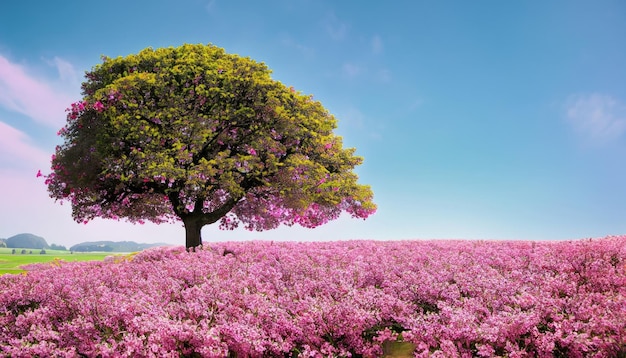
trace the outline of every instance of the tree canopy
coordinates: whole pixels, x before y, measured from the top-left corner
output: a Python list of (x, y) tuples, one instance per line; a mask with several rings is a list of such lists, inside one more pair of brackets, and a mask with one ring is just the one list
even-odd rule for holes
[(115, 58), (103, 57), (103, 61), (86, 73), (86, 80), (82, 85), (83, 98), (67, 109), (67, 125), (58, 132), (65, 142), (57, 147), (52, 159), (52, 172), (45, 178), (52, 199), (71, 202), (73, 219), (83, 223), (97, 217), (138, 222), (149, 221), (157, 223), (182, 221), (186, 229), (187, 248), (201, 244), (200, 229), (219, 220), (222, 229), (233, 229), (240, 225), (250, 230), (272, 229), (282, 224), (315, 227), (337, 218), (344, 211), (357, 218), (366, 218), (376, 210), (370, 186), (359, 184), (353, 169), (363, 161), (352, 148), (343, 148), (342, 139), (333, 132), (337, 125), (336, 119), (317, 101), (271, 78), (271, 72), (266, 65), (225, 51), (213, 45), (186, 45), (174, 48), (145, 49), (137, 54)]

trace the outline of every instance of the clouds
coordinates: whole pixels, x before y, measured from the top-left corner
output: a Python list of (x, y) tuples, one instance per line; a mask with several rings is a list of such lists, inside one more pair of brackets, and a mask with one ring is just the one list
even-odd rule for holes
[(57, 69), (58, 74), (61, 81), (69, 84), (75, 86), (79, 85), (80, 81), (78, 77), (78, 73), (72, 64), (60, 58), (55, 56), (51, 61), (47, 62), (51, 65)]
[(217, 0), (210, 0), (206, 2), (205, 8), (208, 12), (212, 12), (211, 11), (215, 5), (216, 1)]
[(382, 38), (378, 35), (375, 35), (371, 40), (371, 45), (372, 53), (377, 54), (381, 54), (384, 50)]
[[(41, 143), (54, 138), (57, 129), (65, 123), (65, 109), (73, 101), (68, 89), (73, 86), (77, 88), (78, 80), (77, 73), (72, 64), (58, 57), (42, 61), (56, 70), (57, 79), (50, 80), (32, 75), (34, 70), (12, 62), (0, 54), (0, 109), (5, 117), (0, 119), (0, 165), (3, 167), (23, 170), (25, 175), (30, 175), (38, 169), (45, 169), (49, 164), (49, 154), (41, 148)], [(38, 124), (50, 128), (48, 137), (40, 137), (36, 140), (27, 133), (34, 133), (33, 130)], [(23, 116), (16, 116), (19, 120), (9, 120), (8, 116), (13, 113), (17, 113)], [(24, 116), (32, 121), (24, 120)]]
[(282, 33), (280, 36), (280, 41), (283, 46), (294, 49), (300, 53), (300, 54), (306, 58), (313, 58), (315, 55), (315, 49), (302, 43), (296, 41), (292, 35), (287, 33)]
[(29, 137), (24, 133), (0, 121), (0, 167), (23, 167), (31, 169), (38, 167), (47, 166), (50, 156), (49, 154), (33, 145)]
[(344, 22), (337, 18), (337, 16), (333, 13), (329, 13), (325, 18), (323, 22), (325, 30), (332, 40), (336, 41), (340, 41), (346, 39), (348, 32), (349, 26)]
[(617, 99), (609, 95), (594, 93), (593, 94), (579, 95), (571, 96), (566, 104), (566, 118), (573, 128), (581, 135), (592, 142), (599, 143), (615, 140), (623, 135), (626, 131), (626, 105)]
[[(65, 121), (65, 108), (73, 101), (68, 88), (77, 82), (77, 76), (73, 66), (68, 62), (56, 57), (43, 63), (55, 70), (56, 79), (48, 80), (33, 75), (36, 71), (12, 62), (0, 54), (0, 112), (3, 116), (0, 121), (0, 197), (5, 205), (0, 207), (0, 227), (15, 229), (14, 233), (32, 230), (33, 220), (38, 222), (37, 228), (58, 226), (58, 217), (51, 218), (59, 210), (46, 193), (42, 178), (36, 178), (37, 170), (47, 172), (50, 165), (50, 148), (44, 149), (43, 143), (49, 143), (48, 139), (54, 138), (57, 130)], [(37, 127), (44, 127), (44, 131), (39, 131)], [(11, 115), (16, 116), (9, 121)]]
[(341, 71), (342, 75), (348, 78), (354, 78), (366, 75), (370, 76), (379, 81), (386, 82), (391, 79), (391, 73), (387, 68), (377, 69), (372, 69), (376, 67), (374, 57), (381, 55), (384, 51), (384, 45), (382, 37), (378, 34), (370, 35), (350, 33), (350, 27), (348, 23), (339, 18), (333, 13), (329, 13), (323, 18), (322, 25), (327, 35), (331, 41), (339, 43), (344, 43), (348, 46), (355, 46), (355, 50), (352, 54), (358, 56), (358, 59), (345, 59), (341, 67)]
[(361, 78), (365, 78), (382, 83), (388, 83), (392, 81), (392, 71), (380, 63), (380, 56), (384, 50), (383, 38), (379, 35), (374, 35), (367, 40), (363, 38), (359, 41), (355, 42), (359, 49), (354, 53), (359, 55), (356, 57), (346, 58), (341, 66), (341, 73), (343, 77), (352, 79)]
[[(37, 122), (55, 128), (60, 128), (65, 121), (64, 111), (72, 101), (73, 96), (56, 88), (52, 84), (34, 77), (23, 66), (11, 62), (4, 56), (0, 55), (0, 106), (10, 111), (25, 115)], [(76, 81), (76, 75), (72, 66), (67, 62), (55, 57), (52, 61), (62, 81)]]
[(342, 72), (345, 76), (350, 77), (355, 77), (359, 75), (362, 71), (363, 70), (358, 64), (350, 63), (344, 63), (342, 67)]

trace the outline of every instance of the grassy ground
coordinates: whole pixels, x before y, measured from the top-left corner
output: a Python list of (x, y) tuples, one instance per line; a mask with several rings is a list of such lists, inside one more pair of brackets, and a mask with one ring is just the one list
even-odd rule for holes
[[(41, 250), (35, 249), (26, 249), (27, 254), (21, 254), (22, 249), (15, 248), (16, 253), (12, 254), (12, 248), (0, 248), (0, 275), (7, 274), (18, 274), (24, 271), (18, 267), (20, 266), (35, 263), (41, 263), (53, 261), (56, 258), (69, 262), (74, 261), (82, 261), (103, 260), (106, 256), (113, 255), (112, 253), (108, 252), (70, 253), (70, 251), (54, 250), (46, 250), (46, 254), (40, 254)], [(28, 253), (32, 250), (32, 254)]]

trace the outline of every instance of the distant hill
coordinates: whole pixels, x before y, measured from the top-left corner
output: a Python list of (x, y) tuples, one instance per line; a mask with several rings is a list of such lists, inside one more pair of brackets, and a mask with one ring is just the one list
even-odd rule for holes
[(71, 246), (69, 251), (82, 252), (102, 251), (107, 252), (131, 252), (140, 251), (148, 248), (160, 246), (164, 246), (168, 245), (163, 243), (149, 244), (138, 243), (131, 241), (121, 241), (117, 242), (111, 241), (98, 241), (94, 242), (85, 242)]
[(28, 233), (23, 233), (7, 238), (5, 241), (7, 248), (19, 248), (42, 249), (49, 249), (49, 245), (44, 238)]

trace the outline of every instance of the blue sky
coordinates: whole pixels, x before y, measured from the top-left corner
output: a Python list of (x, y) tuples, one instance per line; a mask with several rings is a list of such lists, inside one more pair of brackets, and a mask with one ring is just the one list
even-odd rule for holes
[(73, 223), (69, 204), (60, 205), (48, 197), (42, 179), (34, 177), (38, 169), (48, 172), (50, 156), (59, 140), (55, 133), (65, 123), (64, 108), (79, 98), (82, 74), (100, 61), (101, 54), (111, 57), (129, 55), (147, 47), (177, 46), (186, 43), (212, 43), (234, 53), (264, 62), (272, 69), (274, 78), (318, 99), (339, 119), (338, 133), (366, 159), (358, 171), (362, 182), (372, 185), (379, 211), (366, 221), (343, 218), (317, 229), (283, 228), (267, 232), (219, 231), (215, 226), (203, 229), (204, 241), (243, 240), (454, 239), (563, 240), (626, 234), (626, 4), (622, 1), (401, 1), (383, 2), (299, 0), (254, 2), (217, 0), (72, 2), (7, 2), (0, 15), (0, 238), (27, 231), (44, 237), (50, 242), (67, 245), (89, 240), (127, 240), (184, 244), (184, 231), (180, 225), (133, 225), (122, 222), (98, 220), (86, 225)]

